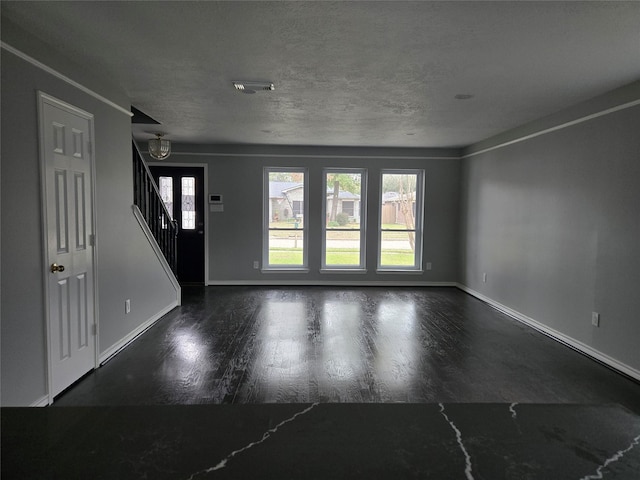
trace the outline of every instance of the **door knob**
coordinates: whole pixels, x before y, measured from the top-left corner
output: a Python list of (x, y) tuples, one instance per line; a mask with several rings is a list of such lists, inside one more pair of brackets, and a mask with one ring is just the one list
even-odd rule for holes
[(50, 268), (51, 273), (62, 272), (66, 269), (65, 268), (63, 265), (59, 265), (55, 263), (53, 263)]

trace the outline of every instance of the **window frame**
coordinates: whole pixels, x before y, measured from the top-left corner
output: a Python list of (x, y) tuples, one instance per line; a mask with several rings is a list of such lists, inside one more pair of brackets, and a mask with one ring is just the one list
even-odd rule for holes
[[(378, 203), (378, 244), (377, 267), (377, 273), (423, 273), (423, 246), (424, 224), (424, 218), (425, 176), (425, 169), (381, 169), (380, 174), (379, 194)], [(383, 205), (382, 201), (384, 193), (383, 188), (384, 175), (416, 175), (416, 194), (414, 220), (415, 218), (414, 240), (415, 244), (414, 261), (414, 265), (382, 265), (382, 242), (383, 232), (394, 231), (403, 231), (410, 232), (410, 229), (401, 230), (395, 229), (383, 229)]]
[[(180, 175), (180, 229), (192, 231), (196, 230), (197, 213), (196, 212), (196, 177), (192, 175)], [(185, 188), (192, 189), (193, 191), (193, 195), (188, 195), (192, 198), (193, 204), (193, 209), (189, 210), (185, 209), (185, 193), (184, 195)], [(185, 186), (185, 179), (191, 180), (192, 185)]]
[[(169, 216), (168, 220), (163, 213), (161, 216), (161, 227), (164, 231), (169, 228), (169, 224), (173, 221), (174, 209), (174, 205), (173, 176), (166, 176), (160, 175), (158, 177), (157, 184), (158, 192), (160, 196), (162, 202)], [(163, 180), (171, 180), (168, 182), (170, 189), (170, 195), (163, 195), (163, 193), (166, 193), (167, 188), (167, 184), (163, 184)]]
[[(309, 221), (309, 180), (308, 169), (303, 167), (263, 167), (263, 231), (262, 272), (295, 272), (304, 273), (309, 271), (308, 265)], [(302, 241), (303, 255), (303, 260), (302, 265), (288, 264), (269, 264), (269, 239), (271, 231), (278, 231), (295, 230), (288, 228), (272, 228), (269, 226), (270, 222), (270, 212), (269, 179), (270, 173), (279, 173), (277, 172), (292, 173), (303, 173), (303, 220), (301, 229), (303, 237)]]
[[(367, 201), (367, 169), (363, 168), (335, 168), (327, 167), (323, 169), (322, 184), (323, 197), (322, 206), (322, 215), (321, 219), (322, 225), (321, 252), (321, 268), (320, 272), (341, 273), (366, 273), (366, 235)], [(355, 229), (327, 228), (327, 199), (328, 193), (327, 175), (332, 173), (337, 174), (360, 174), (361, 178), (360, 191), (360, 257), (358, 265), (350, 265), (328, 264), (326, 262), (327, 247), (326, 245), (327, 231), (353, 231)]]

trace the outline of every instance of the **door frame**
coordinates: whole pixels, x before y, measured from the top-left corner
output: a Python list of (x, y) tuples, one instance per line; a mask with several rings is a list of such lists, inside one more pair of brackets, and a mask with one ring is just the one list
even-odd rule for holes
[(51, 327), (51, 321), (49, 309), (50, 299), (48, 260), (48, 223), (47, 210), (46, 159), (44, 125), (44, 107), (45, 103), (88, 120), (90, 135), (89, 158), (91, 193), (90, 218), (91, 233), (89, 237), (89, 244), (92, 248), (91, 259), (93, 270), (93, 286), (91, 294), (93, 295), (93, 321), (94, 325), (92, 333), (94, 346), (94, 369), (99, 368), (99, 340), (98, 275), (96, 217), (96, 187), (94, 115), (39, 90), (36, 92), (38, 115), (38, 140), (40, 177), (41, 215), (42, 241), (42, 253), (44, 297), (44, 311), (46, 331), (47, 397), (49, 406), (53, 403), (53, 373)]
[[(204, 205), (202, 205), (204, 220), (204, 260), (205, 264), (204, 273), (204, 284), (205, 286), (209, 285), (209, 250), (208, 246), (209, 238), (209, 212), (207, 207), (208, 191), (208, 163), (188, 163), (174, 162), (158, 161), (150, 162), (145, 159), (148, 167), (170, 167), (201, 168), (203, 169), (204, 187)], [(174, 152), (172, 155), (176, 155)]]

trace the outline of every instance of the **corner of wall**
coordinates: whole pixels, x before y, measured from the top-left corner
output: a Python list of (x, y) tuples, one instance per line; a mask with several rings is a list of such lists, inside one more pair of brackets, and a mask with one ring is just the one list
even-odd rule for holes
[[(639, 379), (640, 360), (635, 339), (640, 336), (640, 326), (631, 313), (640, 311), (640, 298), (634, 293), (638, 286), (640, 222), (633, 206), (640, 204), (640, 165), (638, 161), (640, 142), (636, 127), (640, 122), (640, 82), (635, 82), (610, 93), (472, 146), (466, 150), (461, 181), (461, 264), (459, 282), (466, 290), (529, 325), (633, 378)], [(596, 328), (590, 323), (593, 311), (600, 313), (605, 321)]]

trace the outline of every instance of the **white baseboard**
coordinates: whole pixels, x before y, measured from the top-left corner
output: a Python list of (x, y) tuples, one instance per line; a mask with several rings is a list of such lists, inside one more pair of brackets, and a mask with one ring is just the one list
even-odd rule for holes
[(459, 285), (455, 282), (428, 282), (406, 281), (338, 281), (316, 280), (279, 280), (274, 278), (273, 280), (208, 280), (206, 286), (303, 286), (351, 286), (355, 287), (360, 286), (417, 287), (456, 287)]
[(520, 322), (552, 338), (557, 341), (566, 345), (606, 365), (611, 368), (636, 380), (640, 381), (640, 371), (613, 358), (585, 344), (543, 324), (536, 320), (506, 306), (462, 284), (457, 284), (457, 287), (463, 291), (475, 297)]
[(152, 326), (161, 318), (179, 305), (177, 300), (157, 313), (139, 326), (119, 341), (117, 342), (100, 354), (99, 359), (100, 365), (103, 365), (120, 351), (132, 342), (139, 336)]
[(30, 407), (45, 407), (49, 405), (49, 397), (50, 396), (46, 395), (39, 399), (34, 402), (30, 404)]

